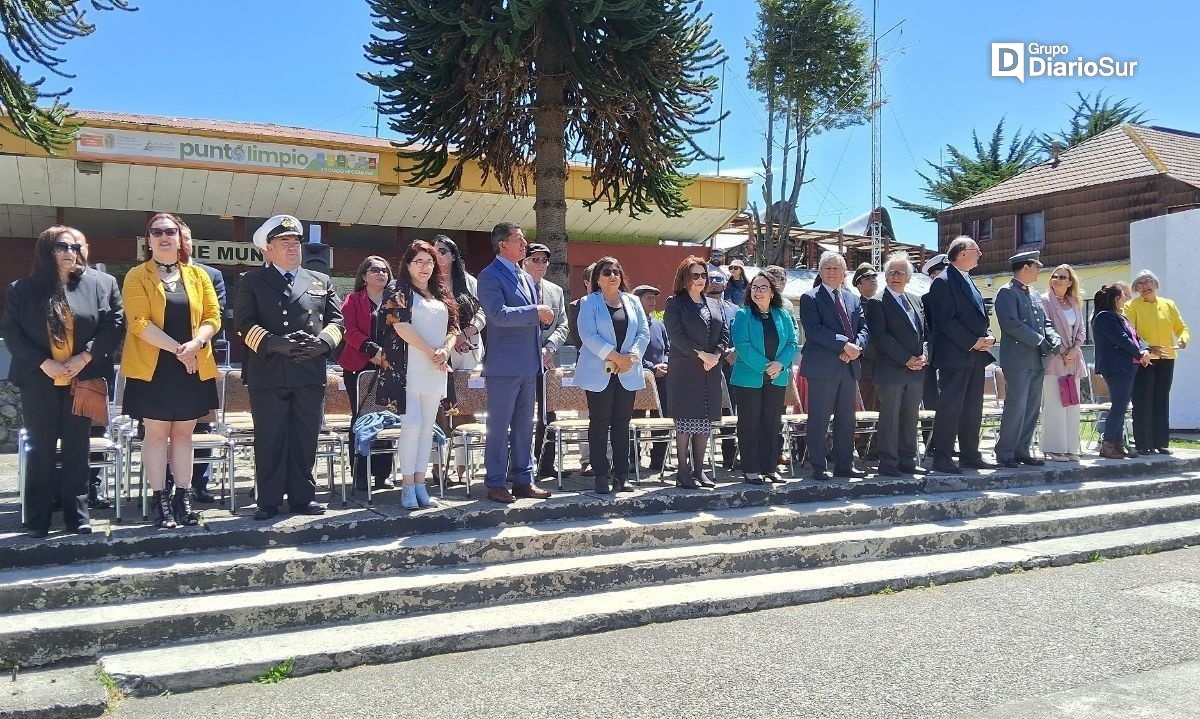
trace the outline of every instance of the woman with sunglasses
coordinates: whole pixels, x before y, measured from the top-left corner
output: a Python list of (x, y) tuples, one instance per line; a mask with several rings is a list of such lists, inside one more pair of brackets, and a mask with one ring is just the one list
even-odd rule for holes
[(426, 488), (425, 478), (433, 443), (433, 434), (438, 410), (447, 392), (446, 373), (449, 369), (452, 350), (458, 338), (457, 305), (440, 273), (433, 246), (424, 240), (415, 240), (402, 255), (396, 279), (386, 290), (383, 302), (384, 322), (393, 329), (385, 334), (384, 348), (387, 364), (382, 374), (377, 396), (380, 403), (394, 403), (396, 413), (403, 416), (403, 430), (397, 451), (402, 478), (401, 504), (406, 510), (435, 505)]
[[(158, 512), (157, 525), (162, 528), (198, 525), (199, 515), (191, 509), (191, 487), (194, 459), (192, 438), (197, 420), (218, 408), (217, 369), (210, 341), (221, 328), (221, 311), (210, 275), (190, 262), (190, 253), (183, 237), (188, 227), (175, 215), (161, 212), (150, 217), (146, 231), (148, 261), (130, 270), (124, 280), (123, 297), (129, 319), (122, 359), (122, 372), (126, 378), (123, 407), (126, 414), (140, 420), (145, 433), (141, 454), (143, 473), (154, 493), (152, 501)], [(176, 485), (173, 498), (168, 496), (165, 485), (168, 460)]]
[(1061, 264), (1053, 270), (1050, 277), (1049, 290), (1040, 296), (1047, 316), (1063, 343), (1062, 351), (1047, 357), (1042, 399), (1042, 432), (1040, 446), (1047, 459), (1054, 461), (1076, 461), (1080, 459), (1080, 415), (1078, 403), (1068, 406), (1063, 406), (1061, 384), (1065, 381), (1074, 385), (1074, 395), (1078, 398), (1080, 379), (1089, 375), (1082, 349), (1087, 333), (1087, 319), (1084, 314), (1079, 280), (1071, 265)]
[[(358, 377), (365, 371), (377, 369), (382, 363), (383, 356), (380, 309), (386, 287), (393, 280), (390, 265), (384, 258), (372, 255), (365, 258), (356, 271), (353, 291), (345, 296), (342, 309), (345, 347), (338, 361), (343, 370), (343, 378), (351, 407), (358, 408)], [(392, 471), (392, 454), (373, 454), (370, 462), (375, 490), (393, 486), (389, 479)], [(350, 431), (349, 449), (356, 491), (367, 492), (366, 461), (360, 461), (354, 450), (353, 431)]]
[(623, 270), (618, 260), (607, 256), (596, 261), (591, 277), (590, 292), (580, 304), (578, 320), (580, 338), (583, 345), (576, 366), (574, 385), (586, 391), (589, 415), (588, 441), (591, 448), (611, 447), (611, 463), (606, 451), (592, 452), (591, 460), (596, 493), (607, 494), (611, 488), (619, 493), (627, 490), (629, 455), (629, 429), (636, 391), (646, 387), (641, 358), (649, 342), (649, 324), (639, 299), (629, 292)]
[[(28, 437), (25, 489), (26, 527), (30, 537), (45, 538), (50, 530), (53, 499), (61, 497), (66, 530), (83, 534), (92, 532), (87, 504), (89, 446), (91, 419), (73, 414), (73, 380), (99, 379), (113, 374), (113, 356), (123, 336), (125, 318), (120, 294), (114, 277), (87, 267), (87, 240), (79, 230), (63, 226), (52, 226), (40, 234), (35, 244), (31, 274), (9, 285), (2, 326), (7, 349), (12, 355), (8, 379), (21, 388), (23, 421)], [(61, 460), (61, 470), (55, 471), (56, 460)]]
[(779, 454), (778, 439), (781, 434), (785, 392), (790, 375), (788, 371), (798, 349), (792, 316), (784, 307), (780, 289), (768, 273), (759, 273), (749, 284), (749, 296), (733, 320), (732, 337), (736, 358), (730, 381), (730, 389), (737, 394), (738, 416), (737, 434), (741, 452), (741, 465), (744, 481), (753, 484), (784, 481), (775, 474)]
[[(715, 483), (702, 471), (713, 421), (720, 419), (722, 407), (722, 380), (721, 359), (731, 347), (730, 333), (724, 318), (721, 297), (705, 295), (709, 274), (705, 260), (692, 256), (685, 259), (676, 270), (673, 296), (667, 299), (664, 321), (672, 351), (668, 359), (668, 389), (675, 426), (678, 467), (676, 486), (685, 488), (714, 487)], [(689, 446), (692, 450), (690, 464), (688, 453)]]

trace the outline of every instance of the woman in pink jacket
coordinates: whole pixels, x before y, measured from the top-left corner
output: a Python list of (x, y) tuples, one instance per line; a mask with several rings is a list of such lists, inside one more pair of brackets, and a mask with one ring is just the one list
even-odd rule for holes
[(1078, 276), (1069, 265), (1063, 264), (1055, 268), (1051, 274), (1049, 291), (1040, 296), (1047, 315), (1063, 343), (1063, 353), (1050, 355), (1047, 360), (1043, 391), (1041, 448), (1047, 459), (1054, 461), (1077, 461), (1080, 457), (1080, 416), (1078, 402), (1069, 407), (1063, 405), (1061, 385), (1065, 376), (1074, 389), (1074, 395), (1078, 398), (1080, 378), (1088, 376), (1088, 369), (1081, 349), (1086, 337), (1087, 319), (1084, 315)]

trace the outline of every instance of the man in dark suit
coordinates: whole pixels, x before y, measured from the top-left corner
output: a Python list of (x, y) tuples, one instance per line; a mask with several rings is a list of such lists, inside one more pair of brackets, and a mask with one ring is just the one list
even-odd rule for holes
[[(973, 239), (963, 236), (952, 241), (946, 253), (949, 266), (933, 282), (925, 298), (925, 308), (930, 328), (932, 363), (938, 373), (939, 390), (931, 449), (934, 470), (960, 475), (963, 467), (985, 469), (999, 466), (984, 460), (979, 450), (985, 367), (995, 359), (990, 352), (996, 340), (989, 333), (989, 326), (982, 296), (967, 273), (978, 265), (981, 252)], [(960, 462), (956, 464), (952, 458), (956, 436), (958, 441)]]
[[(853, 448), (857, 381), (861, 372), (860, 357), (868, 342), (869, 335), (860, 299), (843, 286), (846, 274), (846, 262), (839, 253), (828, 251), (822, 255), (819, 265), (821, 284), (802, 295), (800, 302), (800, 314), (805, 336), (802, 352), (801, 374), (808, 378), (809, 420), (806, 438), (814, 479), (823, 480), (834, 477), (861, 478), (867, 475), (853, 467)], [(827, 432), (832, 418), (834, 473), (828, 471), (828, 453)]]
[(303, 226), (295, 217), (279, 214), (266, 221), (253, 235), (254, 244), (264, 251), (268, 265), (246, 272), (239, 283), (235, 306), (235, 325), (249, 352), (243, 361), (243, 378), (249, 390), (255, 434), (255, 465), (258, 509), (253, 517), (260, 521), (276, 516), (285, 494), (293, 513), (322, 515), (326, 508), (314, 500), (316, 483), (312, 473), (321, 421), (327, 373), (326, 358), (342, 341), (341, 302), (329, 276), (301, 267)]
[(1026, 251), (1010, 257), (1014, 278), (997, 292), (994, 307), (1001, 334), (999, 364), (1003, 370), (1006, 387), (1006, 394), (1000, 428), (995, 450), (997, 461), (1005, 467), (1015, 468), (1024, 465), (1043, 466), (1046, 461), (1032, 457), (1031, 444), (1041, 407), (1044, 375), (1044, 357), (1060, 351), (1062, 343), (1047, 316), (1039, 295), (1031, 286), (1036, 281), (1042, 267), (1039, 251)]
[[(543, 370), (542, 351), (542, 327), (555, 321), (555, 313), (547, 304), (537, 302), (537, 292), (531, 277), (519, 266), (526, 255), (527, 243), (520, 227), (513, 223), (501, 222), (492, 230), (491, 239), (497, 258), (478, 275), (478, 295), (487, 319), (487, 333), (483, 372), (487, 385), (487, 435), (485, 453), (487, 498), (500, 503), (512, 503), (519, 497), (544, 499), (551, 493), (538, 488), (534, 482), (532, 456), (536, 386)], [(509, 492), (510, 466), (513, 489)]]
[(870, 335), (870, 344), (875, 350), (876, 360), (874, 378), (880, 409), (876, 448), (879, 459), (879, 475), (893, 477), (909, 474), (926, 474), (927, 470), (917, 464), (917, 425), (928, 356), (925, 323), (925, 312), (920, 298), (905, 291), (912, 274), (912, 267), (905, 252), (898, 252), (889, 257), (883, 266), (887, 288), (880, 295), (867, 301), (865, 312)]

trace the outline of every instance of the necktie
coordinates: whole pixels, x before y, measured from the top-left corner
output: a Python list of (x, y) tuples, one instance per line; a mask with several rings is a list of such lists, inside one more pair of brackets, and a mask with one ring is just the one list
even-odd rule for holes
[(290, 272), (286, 272), (283, 276), (286, 282), (286, 288), (285, 293), (290, 295), (294, 279), (294, 275)]
[(898, 296), (898, 299), (914, 328), (920, 333), (918, 317), (907, 300), (907, 299), (903, 294)]
[(542, 288), (540, 283), (536, 283), (534, 284), (536, 295), (536, 304), (543, 304), (542, 297)]
[(839, 316), (844, 331), (843, 334), (848, 338), (853, 338), (853, 334), (849, 317), (843, 304), (841, 299), (839, 290), (834, 289), (832, 294), (834, 299), (835, 307)]

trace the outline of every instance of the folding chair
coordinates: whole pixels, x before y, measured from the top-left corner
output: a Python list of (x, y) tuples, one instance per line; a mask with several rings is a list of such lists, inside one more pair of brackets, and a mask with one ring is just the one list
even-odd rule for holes
[[(658, 413), (659, 417), (633, 418), (630, 423), (630, 441), (634, 451), (634, 463), (635, 481), (640, 485), (640, 452), (642, 445), (660, 442), (668, 442), (668, 453), (673, 448), (674, 419), (662, 417), (661, 398), (659, 397), (653, 371), (643, 370), (646, 386), (635, 394), (633, 410), (638, 411), (653, 411)], [(660, 433), (667, 432), (665, 436)]]
[[(1110, 391), (1106, 381), (1103, 376), (1095, 373), (1094, 368), (1089, 365), (1089, 376), (1081, 379), (1081, 384), (1086, 381), (1092, 402), (1080, 405), (1081, 427), (1085, 419), (1092, 424), (1096, 438), (1089, 450), (1095, 450), (1100, 444), (1107, 416), (1111, 408)], [(1126, 413), (1124, 433), (1128, 438), (1133, 436), (1131, 413)]]
[(715, 461), (718, 437), (722, 442), (731, 441), (735, 444), (735, 458), (740, 450), (736, 431), (737, 425), (737, 416), (733, 412), (732, 403), (728, 384), (723, 376), (721, 381), (722, 393), (722, 412), (727, 409), (732, 412), (728, 415), (723, 414), (720, 418), (712, 422), (709, 437), (709, 449), (710, 471), (714, 478), (716, 475), (716, 465)]
[[(253, 477), (254, 459), (253, 451), (254, 437), (254, 429), (251, 411), (249, 390), (243, 381), (241, 369), (225, 371), (222, 382), (222, 406), (219, 420), (216, 428), (218, 432), (227, 437), (232, 444), (234, 451), (243, 450), (248, 457)], [(231, 474), (230, 493), (230, 513), (236, 513), (236, 493), (235, 478)]]
[(325, 459), (328, 488), (332, 498), (334, 488), (334, 462), (339, 467), (342, 490), (342, 507), (347, 505), (346, 444), (352, 412), (341, 374), (329, 373), (327, 377), (323, 406), (323, 422), (317, 438), (316, 459)]
[[(787, 445), (787, 452), (790, 474), (795, 477), (797, 461), (792, 447), (798, 440), (806, 438), (808, 417), (804, 410), (796, 379), (795, 373), (791, 373), (785, 395), (785, 408), (794, 408), (795, 412), (785, 412), (782, 418), (782, 432)], [(799, 464), (803, 465), (808, 449), (806, 443), (805, 448), (799, 459)]]
[[(452, 373), (456, 403), (448, 413), (448, 421), (451, 431), (447, 455), (453, 458), (455, 446), (463, 447), (467, 463), (466, 488), (466, 497), (470, 497), (471, 481), (476, 472), (475, 453), (486, 448), (487, 429), (485, 420), (455, 425), (453, 420), (459, 413), (472, 414), (479, 418), (486, 418), (487, 404), (486, 379), (477, 371), (457, 371)], [(441, 473), (443, 487), (447, 470)]]
[[(559, 368), (543, 373), (545, 408), (546, 412), (574, 412), (578, 415), (588, 410), (585, 392), (574, 385), (574, 369)], [(558, 489), (563, 489), (563, 471), (564, 445), (573, 444), (577, 446), (587, 441), (589, 419), (567, 419), (563, 418), (546, 424), (546, 432), (552, 433), (555, 443), (555, 466), (557, 477)], [(607, 451), (607, 447), (593, 448), (593, 451)]]

